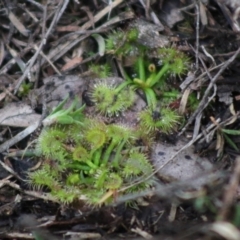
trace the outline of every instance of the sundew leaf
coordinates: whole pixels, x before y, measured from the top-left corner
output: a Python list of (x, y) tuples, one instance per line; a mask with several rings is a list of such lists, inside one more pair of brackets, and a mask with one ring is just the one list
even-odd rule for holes
[(92, 37), (97, 41), (98, 45), (98, 52), (100, 56), (103, 56), (105, 51), (105, 42), (103, 37), (99, 34), (93, 34)]
[(235, 206), (235, 212), (233, 220), (233, 224), (238, 227), (240, 226), (240, 205), (238, 204), (236, 205)]
[(227, 134), (232, 135), (240, 135), (240, 130), (228, 129), (221, 129), (221, 131)]
[(234, 149), (234, 150), (239, 151), (239, 149), (235, 143), (226, 135), (228, 134), (223, 133), (223, 135), (228, 144)]
[(84, 110), (85, 106), (80, 106), (82, 107), (77, 108), (79, 102), (77, 98), (75, 98), (73, 102), (69, 108), (67, 109), (62, 109), (68, 98), (68, 96), (66, 99), (62, 101), (52, 113), (43, 120), (43, 124), (45, 127), (48, 126), (52, 125), (56, 123), (65, 124), (71, 124), (75, 122), (76, 123), (80, 123), (82, 122), (77, 120), (79, 119), (79, 120), (84, 117), (83, 116), (82, 111)]
[(69, 97), (68, 95), (63, 101), (59, 103), (59, 105), (55, 108), (54, 109), (51, 113), (50, 115), (52, 115), (56, 113), (57, 112), (58, 112), (63, 109), (63, 107), (67, 101)]
[(70, 116), (60, 116), (56, 119), (56, 123), (65, 124), (72, 124), (74, 121), (72, 117)]

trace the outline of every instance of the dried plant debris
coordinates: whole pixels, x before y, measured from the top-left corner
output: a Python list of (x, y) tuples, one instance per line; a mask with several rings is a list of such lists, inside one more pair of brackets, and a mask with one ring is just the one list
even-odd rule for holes
[(0, 125), (4, 126), (19, 127), (27, 127), (34, 123), (39, 121), (41, 116), (41, 115), (34, 112), (32, 108), (28, 105), (24, 103), (18, 102), (20, 103), (8, 103), (4, 108), (0, 109)]
[(225, 4), (233, 9), (237, 10), (240, 6), (240, 5), (239, 1), (235, 0), (224, 0), (226, 1), (222, 0), (215, 0), (220, 3)]
[[(230, 0), (224, 1), (220, 0), (216, 0), (216, 1), (221, 9), (223, 13), (226, 18), (227, 21), (231, 27), (232, 27), (233, 31), (238, 32), (240, 31), (239, 20), (240, 4), (238, 1), (234, 0)], [(230, 7), (230, 11), (229, 9)]]
[(160, 48), (164, 47), (169, 46), (170, 42), (167, 36), (163, 35), (160, 34), (161, 28), (160, 28), (156, 25), (146, 21), (147, 20), (139, 19), (132, 22), (129, 27), (132, 29), (136, 28), (137, 29), (139, 33), (138, 32), (137, 42), (147, 47), (152, 48)]
[(176, 24), (184, 20), (184, 17), (181, 11), (179, 11), (179, 10), (181, 6), (181, 2), (179, 1), (169, 0), (171, 1), (165, 1), (163, 5), (161, 10), (162, 10), (159, 15), (160, 19), (170, 28), (171, 28)]
[(75, 97), (73, 96), (77, 96), (81, 97), (82, 94), (84, 89), (84, 84), (86, 84), (84, 80), (76, 75), (64, 75), (62, 76), (52, 76), (44, 79), (43, 82), (44, 85), (40, 88), (33, 90), (29, 93), (29, 97), (32, 107), (35, 108), (38, 104), (41, 105), (45, 102), (48, 108), (52, 109), (52, 108), (56, 106), (64, 99), (69, 95), (71, 100)]

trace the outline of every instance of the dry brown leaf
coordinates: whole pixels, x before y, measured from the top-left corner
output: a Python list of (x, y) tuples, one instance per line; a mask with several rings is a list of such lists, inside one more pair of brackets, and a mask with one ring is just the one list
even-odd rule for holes
[(131, 231), (136, 233), (141, 236), (145, 239), (153, 239), (153, 236), (145, 231), (144, 231), (141, 229), (137, 227), (136, 228), (132, 228)]
[(203, 26), (207, 26), (208, 24), (208, 20), (206, 12), (206, 8), (204, 4), (200, 1), (199, 3), (200, 9), (200, 16), (201, 22)]
[(5, 56), (5, 50), (3, 41), (0, 41), (0, 67), (2, 64), (3, 60)]
[(217, 140), (215, 149), (218, 150), (219, 153), (223, 151), (224, 147), (224, 139), (222, 134), (218, 131), (217, 132)]
[(239, 0), (216, 0), (217, 2), (225, 4), (229, 6), (233, 9), (239, 8), (240, 7), (240, 3)]
[(20, 33), (26, 37), (30, 36), (29, 35), (29, 32), (25, 27), (15, 15), (10, 11), (8, 16), (10, 20), (12, 23)]
[[(41, 88), (37, 89), (31, 90), (28, 96), (30, 100), (33, 107), (34, 108), (38, 105), (42, 105), (44, 100), (45, 103), (46, 101), (47, 108), (51, 109), (56, 106), (64, 99), (69, 95), (72, 96), (81, 96), (83, 91), (86, 86), (86, 82), (85, 79), (81, 78), (76, 75), (66, 75), (64, 76), (52, 76), (48, 77), (43, 80), (44, 84)], [(67, 108), (70, 104), (71, 100), (71, 98), (66, 105)]]
[(221, 221), (217, 221), (215, 222), (209, 226), (209, 230), (216, 233), (224, 239), (233, 240), (239, 240), (240, 238), (240, 231), (232, 224), (228, 222)]
[(36, 122), (37, 121), (39, 121), (41, 116), (40, 114), (36, 114), (30, 106), (24, 103), (17, 103), (13, 102), (15, 103), (10, 103), (5, 106), (4, 108), (0, 109), (0, 125), (10, 126), (15, 127), (27, 127)]
[(23, 61), (19, 56), (19, 54), (15, 51), (16, 50), (7, 45), (7, 47), (10, 53), (14, 58), (15, 60), (22, 72), (24, 72), (26, 65)]
[(181, 11), (179, 11), (179, 9), (181, 6), (181, 5), (180, 1), (170, 0), (166, 1), (164, 1), (163, 5), (162, 10), (159, 15), (160, 19), (164, 21), (167, 25), (170, 29), (171, 28), (177, 23), (183, 20), (184, 18), (184, 17)]
[(94, 30), (95, 26), (94, 21), (94, 17), (92, 13), (88, 7), (84, 6), (80, 8), (82, 10), (86, 13), (90, 21), (93, 28)]
[(82, 61), (83, 60), (82, 57), (76, 57), (74, 58), (69, 61), (62, 67), (61, 71), (65, 71), (70, 70), (75, 67), (76, 67), (76, 65), (80, 64)]
[(60, 26), (55, 29), (59, 32), (71, 32), (80, 31), (81, 29), (81, 27), (77, 26), (67, 25), (69, 26)]
[(184, 113), (186, 109), (187, 104), (189, 95), (191, 93), (191, 89), (189, 88), (185, 89), (185, 90), (182, 96), (180, 103), (179, 110), (178, 109), (180, 115), (184, 114)]

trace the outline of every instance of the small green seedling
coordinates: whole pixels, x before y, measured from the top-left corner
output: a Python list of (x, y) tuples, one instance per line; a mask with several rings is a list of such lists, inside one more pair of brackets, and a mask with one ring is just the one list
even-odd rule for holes
[(20, 87), (18, 91), (18, 96), (20, 97), (24, 97), (28, 96), (28, 94), (32, 88), (34, 86), (32, 85), (34, 84), (30, 83), (23, 82)]
[(64, 105), (65, 105), (69, 98), (70, 97), (66, 97), (50, 114), (48, 117), (43, 120), (43, 125), (45, 126), (49, 126), (53, 124), (71, 124), (76, 123), (81, 124), (81, 120), (83, 117), (82, 111), (84, 110), (85, 106), (78, 108), (78, 101), (76, 97), (73, 102), (69, 108), (67, 109), (63, 109)]
[(226, 141), (234, 150), (239, 151), (239, 148), (237, 146), (229, 136), (229, 135), (233, 135), (238, 136), (240, 135), (240, 130), (230, 129), (223, 129), (225, 128), (221, 129), (221, 133), (222, 133), (224, 138)]
[(145, 56), (141, 55), (137, 58), (136, 66), (137, 72), (137, 76), (132, 79), (125, 72), (125, 76), (128, 82), (135, 86), (136, 88), (140, 88), (145, 94), (149, 108), (155, 109), (157, 105), (157, 97), (154, 89), (156, 86), (160, 86), (164, 83), (166, 76), (171, 74), (174, 75), (180, 75), (186, 72), (188, 64), (188, 58), (182, 53), (176, 49), (172, 48), (164, 48), (158, 50), (159, 57), (161, 60), (162, 67), (159, 67), (152, 63), (147, 66), (148, 71), (146, 71), (146, 67), (144, 57)]

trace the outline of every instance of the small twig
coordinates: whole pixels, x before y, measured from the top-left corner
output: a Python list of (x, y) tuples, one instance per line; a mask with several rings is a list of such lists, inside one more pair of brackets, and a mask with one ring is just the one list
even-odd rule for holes
[[(88, 34), (79, 38), (79, 36), (74, 36), (66, 42), (58, 46), (54, 49), (50, 51), (48, 55), (47, 56), (49, 60), (50, 58), (53, 62), (55, 61), (61, 57), (68, 51), (72, 48), (77, 44), (86, 38), (89, 37), (89, 34)], [(113, 9), (123, 2), (123, 0), (115, 0), (112, 4), (111, 6), (108, 6), (95, 15), (93, 20), (95, 24), (97, 22), (108, 13), (110, 9)], [(84, 24), (81, 28), (80, 30), (82, 31), (86, 30), (92, 26), (92, 21), (89, 20), (89, 21)], [(103, 25), (97, 28), (97, 30), (100, 30), (101, 28), (109, 26), (108, 23), (107, 24), (103, 24)], [(118, 17), (118, 21), (125, 20)], [(44, 59), (41, 63), (42, 66), (45, 62)], [(132, 19), (133, 15), (130, 16), (126, 17), (126, 19), (131, 17)], [(112, 23), (111, 18), (109, 22), (111, 22), (112, 25)], [(33, 69), (35, 67), (34, 65)]]
[(239, 54), (240, 52), (240, 48), (238, 48), (238, 49), (232, 57), (225, 62), (225, 63), (220, 69), (217, 74), (213, 77), (211, 82), (209, 84), (200, 103), (198, 108), (192, 115), (189, 119), (187, 123), (180, 133), (178, 134), (179, 136), (183, 134), (186, 130), (188, 126), (192, 123), (198, 114), (203, 111), (206, 104), (207, 101), (208, 103), (208, 96), (211, 90), (218, 78), (224, 71), (236, 58)]
[[(59, 12), (61, 13), (63, 7), (65, 9), (66, 6), (63, 4), (62, 8), (59, 7), (55, 14), (55, 15), (52, 21), (48, 30), (47, 31), (45, 36), (43, 37), (39, 47), (38, 46), (38, 50), (35, 53), (28, 65), (28, 66), (25, 70), (22, 76), (18, 79), (18, 83), (16, 85), (14, 93), (15, 95), (18, 90), (20, 86), (25, 79), (26, 77), (29, 73), (33, 65), (36, 61), (36, 60), (47, 40), (47, 39), (52, 31), (53, 28), (57, 22), (58, 19), (59, 21), (59, 16), (60, 16)], [(60, 4), (59, 5), (60, 7)]]
[[(39, 57), (37, 62), (38, 66), (37, 71), (36, 69), (35, 75), (34, 88), (35, 90), (38, 86), (39, 79), (41, 68), (40, 69), (41, 58)], [(42, 28), (42, 36), (45, 36), (47, 17), (47, 8), (48, 4), (46, 4), (43, 11), (43, 15)], [(35, 48), (36, 52), (38, 48)], [(34, 47), (36, 46), (35, 44)], [(45, 43), (46, 45), (46, 42)]]
[(60, 43), (64, 41), (70, 37), (76, 35), (80, 35), (78, 36), (86, 34), (87, 35), (98, 33), (102, 33), (107, 31), (109, 29), (105, 28), (107, 29), (103, 28), (100, 28), (102, 29), (87, 30), (83, 30), (75, 31), (65, 35), (58, 39), (58, 43)]
[(216, 65), (216, 63), (212, 55), (208, 53), (204, 46), (202, 44), (201, 47), (206, 56), (211, 59), (214, 65), (215, 67)]
[[(139, 0), (141, 4), (145, 9), (146, 17), (149, 18), (149, 14), (150, 15), (152, 19), (155, 24), (162, 28), (163, 31), (164, 27), (163, 24), (162, 24), (157, 16), (152, 10), (150, 6), (150, 2), (149, 0), (143, 1), (145, 0)], [(146, 5), (145, 3), (146, 1)]]
[[(207, 77), (205, 80), (204, 78), (207, 74), (207, 72), (205, 72), (201, 73), (198, 77), (196, 77), (194, 75), (187, 77), (185, 81), (180, 85), (180, 88), (183, 90), (187, 88), (191, 83), (196, 84), (197, 81), (201, 80), (201, 83), (205, 83), (203, 82), (207, 81)], [(208, 70), (209, 73), (217, 69), (218, 69), (224, 65), (226, 63), (222, 63), (209, 69)]]
[(62, 6), (56, 19), (56, 23), (55, 21), (54, 25), (59, 21), (62, 16), (62, 15), (64, 12), (69, 2), (69, 0), (64, 0), (64, 2)]
[(197, 2), (195, 6), (196, 10), (196, 49), (195, 56), (196, 64), (195, 62), (196, 66), (197, 71), (199, 67), (199, 58), (198, 60), (199, 56), (199, 26), (200, 16), (198, 3)]
[[(200, 111), (196, 117), (195, 125), (194, 126), (193, 139), (197, 136), (199, 132), (200, 126), (202, 115), (202, 110), (201, 113)], [(208, 76), (211, 81), (213, 81), (213, 79), (206, 66), (204, 62), (200, 56), (199, 57), (199, 58), (204, 68), (204, 69)], [(210, 103), (215, 96), (217, 91), (217, 89), (216, 84), (213, 85), (214, 88), (214, 92), (210, 98), (209, 97), (207, 102), (208, 103), (206, 103), (204, 108)]]
[(21, 186), (17, 184), (8, 180), (4, 180), (6, 179), (0, 181), (0, 188), (7, 185), (8, 186), (9, 186), (19, 191), (24, 193), (25, 194), (33, 197), (42, 199), (55, 202), (59, 202), (49, 194), (47, 193), (42, 193), (34, 191), (24, 190), (20, 187)]
[[(183, 196), (184, 192), (180, 190), (182, 190), (191, 189), (196, 187), (196, 181), (198, 181), (198, 179), (204, 179), (205, 184), (206, 183), (212, 183), (218, 179), (225, 180), (228, 175), (226, 172), (222, 171), (218, 171), (213, 173), (208, 171), (203, 174), (202, 175), (190, 180), (176, 181), (172, 183), (165, 185), (157, 183), (155, 188), (151, 190), (147, 190), (140, 192), (127, 194), (118, 198), (116, 203), (113, 203), (112, 206), (113, 206), (117, 203), (118, 204), (125, 203), (132, 200), (137, 199), (141, 197), (148, 196), (156, 196), (162, 199), (168, 199), (174, 202), (173, 200), (178, 200), (180, 196), (180, 198), (184, 199)], [(195, 198), (196, 194), (195, 195), (194, 193), (193, 198)], [(188, 196), (188, 200), (189, 198), (191, 196)]]
[(17, 134), (17, 135), (10, 139), (6, 141), (2, 144), (0, 146), (0, 153), (6, 151), (10, 147), (17, 143), (29, 135), (37, 129), (39, 125), (39, 123), (37, 120), (35, 123), (31, 125), (21, 132)]
[[(63, 75), (61, 73), (57, 68), (52, 62), (49, 58), (48, 60), (48, 57), (41, 51), (40, 50), (40, 54), (43, 58), (47, 59), (46, 60), (52, 67), (59, 76)], [(34, 48), (37, 52), (38, 51), (38, 47), (35, 45), (34, 44)]]
[(236, 51), (230, 51), (232, 52), (224, 53), (218, 53), (212, 55), (215, 57), (228, 57), (232, 56), (235, 52)]
[(188, 6), (184, 7), (178, 9), (178, 11), (187, 11), (193, 9), (195, 7), (195, 3), (191, 3), (193, 4), (189, 4)]
[(26, 1), (31, 3), (39, 8), (43, 11), (44, 10), (44, 6), (38, 2), (33, 0), (26, 0)]
[[(4, 169), (18, 179), (22, 181), (24, 180), (10, 167), (2, 161), (0, 159), (0, 164), (2, 167)], [(0, 189), (1, 187), (1, 183), (2, 183), (0, 180)]]
[[(46, 4), (44, 8), (43, 14), (42, 29), (42, 36), (45, 36), (46, 27), (47, 15), (47, 8), (48, 4)], [(46, 45), (46, 42), (45, 43)]]
[(218, 215), (218, 220), (227, 220), (227, 216), (230, 210), (232, 205), (236, 199), (236, 196), (239, 185), (240, 175), (240, 157), (238, 156), (235, 161), (235, 166), (233, 174), (231, 176), (230, 182), (228, 186), (225, 189), (225, 194), (223, 194), (223, 198), (222, 207)]

